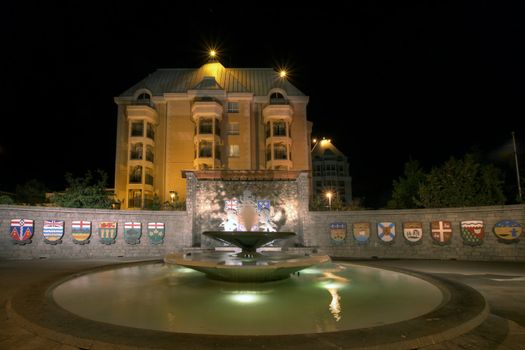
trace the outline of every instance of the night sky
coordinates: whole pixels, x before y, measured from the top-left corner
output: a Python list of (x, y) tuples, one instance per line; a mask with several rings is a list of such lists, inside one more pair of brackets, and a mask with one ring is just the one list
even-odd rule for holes
[(516, 186), (511, 145), (511, 130), (516, 132), (522, 169), (525, 173), (525, 2), (481, 1), (416, 1), (409, 3), (368, 1), (341, 3), (291, 6), (280, 2), (246, 2), (242, 9), (223, 7), (217, 2), (198, 1), (198, 5), (181, 7), (179, 1), (104, 2), (100, 5), (93, 2), (62, 4), (52, 1), (14, 2), (3, 4), (0, 19), (2, 39), (3, 124), (0, 135), (0, 191), (13, 191), (16, 184), (34, 178), (41, 180), (53, 190), (64, 189), (64, 172), (82, 175), (89, 169), (105, 169), (113, 183), (115, 148), (116, 106), (112, 99), (158, 68), (197, 68), (206, 62), (206, 47), (217, 46), (222, 64), (227, 67), (288, 67), (291, 82), (310, 97), (308, 115), (314, 126), (313, 136), (329, 138), (349, 159), (355, 196), (363, 198), (368, 207), (382, 207), (390, 195), (392, 182), (402, 173), (404, 163), (410, 158), (419, 160), (428, 169), (453, 156), (461, 156), (470, 149), (480, 151), (485, 160), (494, 162), (504, 170), (508, 187)]

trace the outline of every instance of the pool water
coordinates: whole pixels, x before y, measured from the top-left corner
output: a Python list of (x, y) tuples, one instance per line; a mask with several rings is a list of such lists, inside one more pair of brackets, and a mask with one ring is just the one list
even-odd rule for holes
[(88, 319), (124, 326), (172, 332), (223, 335), (273, 335), (329, 332), (385, 325), (413, 318), (428, 313), (441, 304), (443, 295), (439, 288), (428, 282), (407, 274), (347, 263), (330, 262), (303, 270), (286, 280), (266, 283), (235, 283), (210, 280), (202, 273), (189, 269), (162, 263), (141, 264), (90, 273), (69, 280), (52, 289), (52, 297), (59, 306), (75, 314)]

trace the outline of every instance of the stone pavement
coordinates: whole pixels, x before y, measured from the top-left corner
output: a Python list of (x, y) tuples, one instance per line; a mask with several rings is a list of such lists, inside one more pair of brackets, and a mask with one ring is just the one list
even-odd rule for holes
[[(491, 313), (484, 323), (473, 330), (451, 340), (421, 348), (430, 350), (447, 349), (525, 349), (525, 263), (495, 262), (471, 262), (428, 260), (374, 260), (355, 262), (380, 267), (409, 269), (461, 282), (479, 291), (487, 300), (491, 309)], [(80, 270), (127, 261), (123, 259), (61, 260), (0, 260), (0, 349), (110, 349), (119, 347), (106, 344), (99, 344), (73, 347), (67, 338), (59, 341), (38, 335), (16, 320), (8, 317), (8, 301), (28, 286), (55, 275), (72, 274)], [(352, 344), (341, 346), (335, 343), (326, 343), (322, 347), (328, 349), (352, 348)], [(267, 344), (254, 343), (252, 348), (265, 348)], [(184, 344), (172, 344), (174, 348), (184, 349)], [(150, 347), (155, 348), (155, 342), (152, 338)], [(193, 344), (192, 348), (199, 348), (198, 344)], [(289, 348), (295, 348), (292, 343)], [(219, 343), (216, 348), (221, 348)]]

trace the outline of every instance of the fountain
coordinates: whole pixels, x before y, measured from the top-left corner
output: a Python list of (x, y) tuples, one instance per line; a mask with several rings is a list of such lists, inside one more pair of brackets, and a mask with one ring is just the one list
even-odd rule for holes
[(202, 234), (226, 245), (232, 245), (241, 249), (239, 253), (233, 254), (214, 252), (170, 253), (163, 259), (166, 263), (179, 265), (205, 273), (211, 279), (235, 282), (265, 282), (279, 280), (287, 278), (292, 274), (308, 267), (330, 261), (328, 255), (310, 256), (291, 255), (278, 252), (268, 252), (264, 254), (257, 252), (257, 249), (270, 244), (278, 240), (287, 239), (296, 235), (292, 232), (276, 232), (276, 226), (271, 217), (270, 200), (264, 200), (255, 202), (250, 191), (246, 190), (239, 201), (234, 199), (225, 201), (226, 215), (220, 226), (231, 230), (229, 231), (207, 231)]

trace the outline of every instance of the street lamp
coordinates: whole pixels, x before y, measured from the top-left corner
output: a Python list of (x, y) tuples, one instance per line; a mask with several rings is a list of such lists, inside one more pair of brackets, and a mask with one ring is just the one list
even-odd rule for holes
[(173, 203), (175, 198), (175, 191), (170, 191), (170, 196), (172, 204)]
[(330, 192), (330, 191), (326, 193), (326, 197), (328, 198), (329, 208), (330, 211), (331, 209), (331, 200), (333, 195), (332, 192)]

